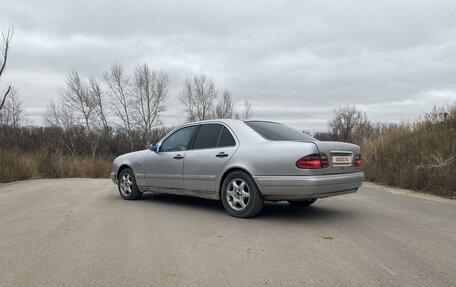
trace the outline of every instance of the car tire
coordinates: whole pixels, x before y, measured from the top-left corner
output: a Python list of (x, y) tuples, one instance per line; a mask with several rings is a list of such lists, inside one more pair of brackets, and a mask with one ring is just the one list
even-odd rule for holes
[(129, 168), (124, 168), (120, 173), (118, 179), (118, 189), (121, 197), (126, 200), (136, 200), (141, 198), (142, 194), (139, 189), (136, 183), (136, 180), (133, 171)]
[(301, 207), (309, 206), (316, 202), (317, 200), (317, 198), (315, 198), (311, 199), (298, 201), (288, 201), (292, 206)]
[(226, 176), (223, 182), (220, 194), (222, 203), (227, 213), (234, 217), (247, 218), (255, 216), (262, 210), (264, 203), (263, 197), (251, 176), (242, 171), (235, 171)]

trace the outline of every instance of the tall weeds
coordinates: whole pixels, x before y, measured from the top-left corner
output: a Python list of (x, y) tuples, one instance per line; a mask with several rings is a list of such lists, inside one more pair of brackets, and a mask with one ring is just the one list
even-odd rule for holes
[(436, 108), (430, 113), (426, 114), (424, 118), (414, 123), (404, 123), (385, 130), (375, 136), (363, 139), (360, 144), (363, 152), (365, 174), (368, 180), (395, 186), (428, 192), (451, 197), (456, 197), (456, 106), (446, 108)]
[(111, 169), (112, 160), (101, 158), (92, 158), (88, 156), (77, 156), (65, 155), (61, 153), (49, 153), (43, 150), (39, 150), (31, 152), (22, 152), (16, 149), (0, 149), (0, 182), (8, 182), (20, 180), (45, 177), (50, 178), (75, 177), (102, 178), (109, 177)]
[[(436, 108), (421, 119), (413, 123), (403, 123), (396, 125), (377, 124), (378, 128), (371, 128), (358, 130), (349, 141), (355, 142), (361, 146), (363, 154), (364, 168), (367, 180), (394, 186), (428, 192), (445, 196), (456, 198), (456, 104), (451, 107), (444, 107)], [(93, 178), (108, 177), (110, 173), (112, 160), (116, 153), (110, 156), (94, 158), (84, 155), (72, 155), (50, 145), (44, 140), (37, 145), (35, 149), (25, 150), (24, 147), (30, 147), (26, 140), (27, 130), (17, 130), (16, 138), (23, 139), (23, 145), (6, 145), (7, 135), (1, 136), (3, 148), (0, 144), (0, 182), (7, 182), (25, 179), (45, 177), (89, 177)], [(327, 133), (319, 139), (326, 140), (338, 140), (337, 136)]]

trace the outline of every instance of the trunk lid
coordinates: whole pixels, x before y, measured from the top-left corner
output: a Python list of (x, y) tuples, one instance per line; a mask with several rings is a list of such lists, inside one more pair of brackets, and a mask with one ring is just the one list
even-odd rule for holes
[(337, 174), (358, 172), (361, 171), (361, 167), (357, 167), (353, 166), (354, 161), (356, 157), (361, 155), (360, 147), (358, 145), (342, 142), (320, 141), (314, 141), (314, 143), (317, 147), (319, 151), (322, 156), (326, 155), (329, 163), (329, 167), (321, 169), (323, 174)]

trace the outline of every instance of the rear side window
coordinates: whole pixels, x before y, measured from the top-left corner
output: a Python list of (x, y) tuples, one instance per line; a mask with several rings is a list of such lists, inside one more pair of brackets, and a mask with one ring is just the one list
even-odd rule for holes
[(236, 143), (233, 137), (226, 127), (223, 127), (223, 129), (220, 137), (218, 146), (221, 147), (235, 146), (236, 144)]
[(196, 137), (194, 142), (193, 149), (213, 148), (217, 147), (218, 142), (223, 126), (219, 124), (203, 124), (205, 125), (201, 125), (199, 129)]
[(253, 121), (245, 122), (245, 123), (265, 138), (269, 140), (276, 141), (295, 141), (310, 140), (315, 141), (316, 139), (302, 132), (300, 132), (292, 128), (282, 124), (278, 123), (271, 122)]

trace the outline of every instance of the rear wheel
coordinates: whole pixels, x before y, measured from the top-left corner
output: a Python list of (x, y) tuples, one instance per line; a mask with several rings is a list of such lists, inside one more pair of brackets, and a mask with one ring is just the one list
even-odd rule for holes
[(287, 201), (293, 206), (302, 207), (309, 206), (316, 202), (317, 200), (317, 198), (313, 198), (313, 199), (304, 200), (300, 201)]
[(247, 173), (240, 171), (236, 171), (229, 174), (225, 179), (222, 186), (221, 195), (221, 200), (226, 211), (231, 215), (235, 217), (245, 218), (252, 217), (258, 214), (263, 207), (264, 202), (263, 198), (254, 181)]
[(133, 171), (129, 168), (126, 168), (121, 171), (119, 175), (118, 185), (118, 189), (120, 194), (123, 199), (130, 200), (134, 200), (142, 198), (142, 194), (137, 186)]

